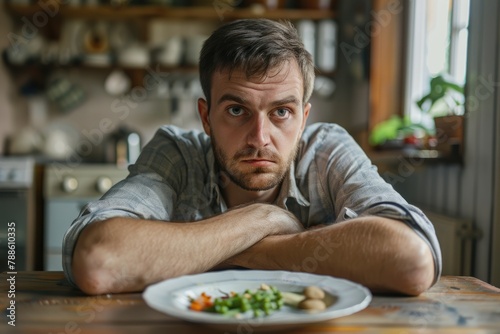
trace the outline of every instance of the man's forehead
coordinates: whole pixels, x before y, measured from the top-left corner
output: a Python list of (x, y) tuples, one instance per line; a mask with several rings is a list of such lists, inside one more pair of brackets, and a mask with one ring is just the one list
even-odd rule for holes
[(292, 61), (287, 61), (283, 63), (267, 69), (266, 71), (260, 71), (263, 73), (253, 73), (242, 66), (233, 68), (226, 67), (222, 67), (215, 70), (212, 79), (215, 78), (230, 81), (241, 79), (257, 82), (262, 82), (269, 78), (284, 78), (286, 77), (295, 70), (295, 74), (299, 76), (302, 79), (298, 66), (294, 60)]

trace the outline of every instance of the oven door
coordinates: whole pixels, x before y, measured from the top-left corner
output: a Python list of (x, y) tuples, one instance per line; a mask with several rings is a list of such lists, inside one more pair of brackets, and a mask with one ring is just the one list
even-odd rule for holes
[(63, 237), (73, 221), (79, 214), (82, 208), (89, 202), (96, 199), (94, 198), (83, 198), (76, 199), (52, 198), (46, 201), (45, 217), (46, 225), (44, 240), (44, 270), (53, 271), (58, 271), (62, 270), (62, 245)]
[[(29, 204), (28, 190), (0, 190), (0, 213), (2, 229), (0, 231), (0, 271), (17, 271), (30, 269), (27, 249), (28, 245), (28, 233), (27, 228)], [(8, 268), (8, 252), (9, 242), (15, 246), (15, 257), (15, 267)], [(12, 235), (7, 234), (13, 230), (8, 230), (9, 227), (15, 227), (15, 239)]]

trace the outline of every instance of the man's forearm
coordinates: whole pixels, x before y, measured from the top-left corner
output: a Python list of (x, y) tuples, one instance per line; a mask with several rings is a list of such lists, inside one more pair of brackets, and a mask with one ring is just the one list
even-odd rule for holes
[(262, 205), (249, 205), (203, 221), (187, 223), (175, 223), (155, 221), (141, 221), (129, 218), (114, 218), (106, 221), (94, 223), (83, 230), (77, 243), (73, 257), (73, 274), (79, 287), (87, 293), (94, 294), (113, 292), (139, 291), (149, 284), (171, 277), (205, 271), (213, 267), (222, 261), (248, 248), (268, 235), (300, 232), (300, 223), (292, 221), (293, 217), (283, 210), (278, 212), (274, 207)]
[(390, 291), (414, 295), (426, 290), (432, 283), (434, 276), (434, 265), (432, 255), (428, 245), (410, 228), (401, 222), (379, 217), (363, 217), (294, 235), (272, 236), (266, 238), (235, 257), (229, 259), (228, 263), (254, 269), (283, 270), (310, 272), (346, 278), (363, 284), (375, 291)]

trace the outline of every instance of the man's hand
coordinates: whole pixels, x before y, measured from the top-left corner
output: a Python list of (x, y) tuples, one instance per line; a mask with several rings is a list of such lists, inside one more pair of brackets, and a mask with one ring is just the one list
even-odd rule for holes
[(139, 291), (149, 284), (168, 278), (207, 271), (233, 256), (247, 249), (267, 236), (290, 235), (303, 231), (302, 225), (294, 215), (274, 205), (256, 203), (230, 210), (223, 214), (200, 221), (180, 223), (153, 221), (125, 218), (113, 218), (105, 221), (93, 223), (84, 229), (78, 240), (73, 257), (73, 273), (77, 284), (84, 291), (90, 294), (117, 292)]
[(271, 219), (273, 230), (270, 235), (281, 235), (298, 233), (304, 231), (303, 224), (299, 221), (297, 217), (290, 212), (279, 207), (273, 205), (265, 204), (256, 204), (248, 206), (250, 210), (268, 210), (270, 213)]

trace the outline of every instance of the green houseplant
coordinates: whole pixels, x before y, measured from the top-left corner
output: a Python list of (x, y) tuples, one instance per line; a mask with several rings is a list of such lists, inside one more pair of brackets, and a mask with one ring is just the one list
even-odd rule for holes
[(399, 149), (407, 147), (419, 148), (423, 148), (425, 139), (431, 131), (420, 124), (412, 123), (408, 117), (401, 117), (398, 115), (393, 115), (392, 117), (376, 125), (372, 130), (369, 137), (369, 142), (371, 146), (377, 149)]
[(431, 78), (429, 84), (429, 92), (415, 103), (421, 111), (428, 114), (433, 117), (435, 126), (435, 135), (437, 143), (436, 148), (448, 155), (454, 155), (461, 154), (463, 147), (464, 107), (464, 87), (445, 75), (441, 74)]
[(417, 106), (424, 112), (428, 113), (435, 117), (454, 115), (459, 115), (463, 114), (464, 96), (464, 89), (462, 85), (460, 85), (444, 75), (440, 74), (430, 79), (429, 88), (429, 93), (416, 102)]

